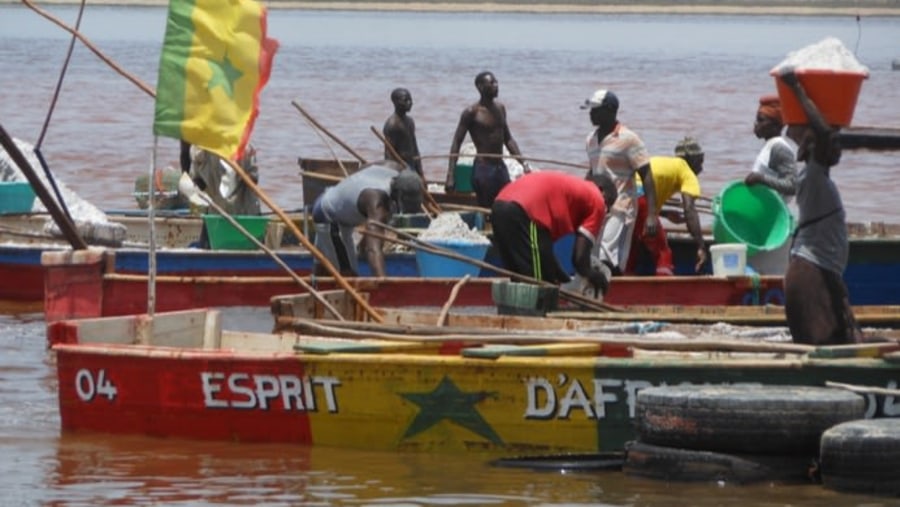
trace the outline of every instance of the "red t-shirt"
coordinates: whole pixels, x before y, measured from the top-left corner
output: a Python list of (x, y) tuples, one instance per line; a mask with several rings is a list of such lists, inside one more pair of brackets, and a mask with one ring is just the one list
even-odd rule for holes
[(553, 240), (577, 231), (594, 241), (599, 237), (605, 217), (606, 207), (602, 194), (597, 186), (592, 182), (563, 172), (546, 170), (529, 173), (506, 185), (497, 196), (496, 200), (514, 202), (520, 205), (532, 220), (548, 229)]

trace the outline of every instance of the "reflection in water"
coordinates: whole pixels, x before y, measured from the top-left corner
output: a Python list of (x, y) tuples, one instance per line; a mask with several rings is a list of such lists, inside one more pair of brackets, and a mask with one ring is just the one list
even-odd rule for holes
[(567, 472), (492, 467), (488, 458), (472, 454), (446, 455), (395, 452), (385, 453), (341, 449), (183, 441), (140, 437), (75, 434), (59, 438), (54, 468), (49, 472), (44, 500), (52, 505), (137, 503), (168, 504), (183, 502), (194, 504), (238, 503), (276, 505), (589, 505), (627, 506), (634, 505), (684, 505), (676, 498), (690, 498), (690, 505), (721, 505), (736, 501), (742, 505), (875, 505), (870, 498), (836, 494), (815, 485), (789, 485), (671, 484), (628, 477), (616, 471)]
[[(548, 505), (667, 506), (689, 503), (693, 505), (804, 506), (834, 505), (857, 506), (892, 505), (888, 500), (834, 493), (816, 485), (790, 485), (672, 484), (628, 477), (617, 471), (600, 471), (569, 473), (490, 466), (495, 456), (366, 451), (284, 445), (256, 445), (227, 442), (199, 442), (157, 438), (73, 433), (60, 434), (54, 355), (46, 350), (44, 324), (39, 314), (0, 317), (0, 487), (0, 505), (211, 505), (231, 504), (302, 505)], [(239, 312), (248, 322), (262, 317)]]

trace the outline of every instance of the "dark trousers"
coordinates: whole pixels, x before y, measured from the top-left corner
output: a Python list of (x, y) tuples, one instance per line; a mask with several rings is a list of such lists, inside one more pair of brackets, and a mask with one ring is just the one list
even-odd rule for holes
[(817, 345), (824, 345), (858, 343), (863, 338), (853, 315), (846, 286), (841, 276), (823, 268), (799, 256), (792, 256), (784, 279), (785, 291), (785, 312), (793, 342)]
[(496, 201), (492, 208), (492, 219), (493, 241), (505, 268), (525, 276), (554, 283), (561, 283), (569, 281), (569, 277), (560, 266), (553, 252), (553, 242), (549, 230), (532, 221), (518, 203), (506, 201)]

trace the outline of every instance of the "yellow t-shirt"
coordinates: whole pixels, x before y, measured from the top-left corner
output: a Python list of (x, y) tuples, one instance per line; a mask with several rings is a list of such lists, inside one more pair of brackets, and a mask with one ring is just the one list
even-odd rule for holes
[[(654, 156), (650, 158), (650, 163), (657, 200), (656, 207), (657, 212), (675, 193), (682, 193), (698, 198), (701, 194), (699, 180), (685, 160), (679, 157)], [(640, 176), (636, 174), (635, 178), (638, 185), (642, 184)]]

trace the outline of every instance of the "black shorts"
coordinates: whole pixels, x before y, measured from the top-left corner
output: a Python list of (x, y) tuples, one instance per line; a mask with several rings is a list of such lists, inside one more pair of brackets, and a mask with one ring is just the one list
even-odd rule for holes
[(477, 205), (486, 208), (491, 208), (497, 196), (504, 186), (510, 182), (510, 178), (507, 167), (502, 160), (490, 161), (479, 160), (474, 162), (472, 177), (472, 186), (476, 194)]

